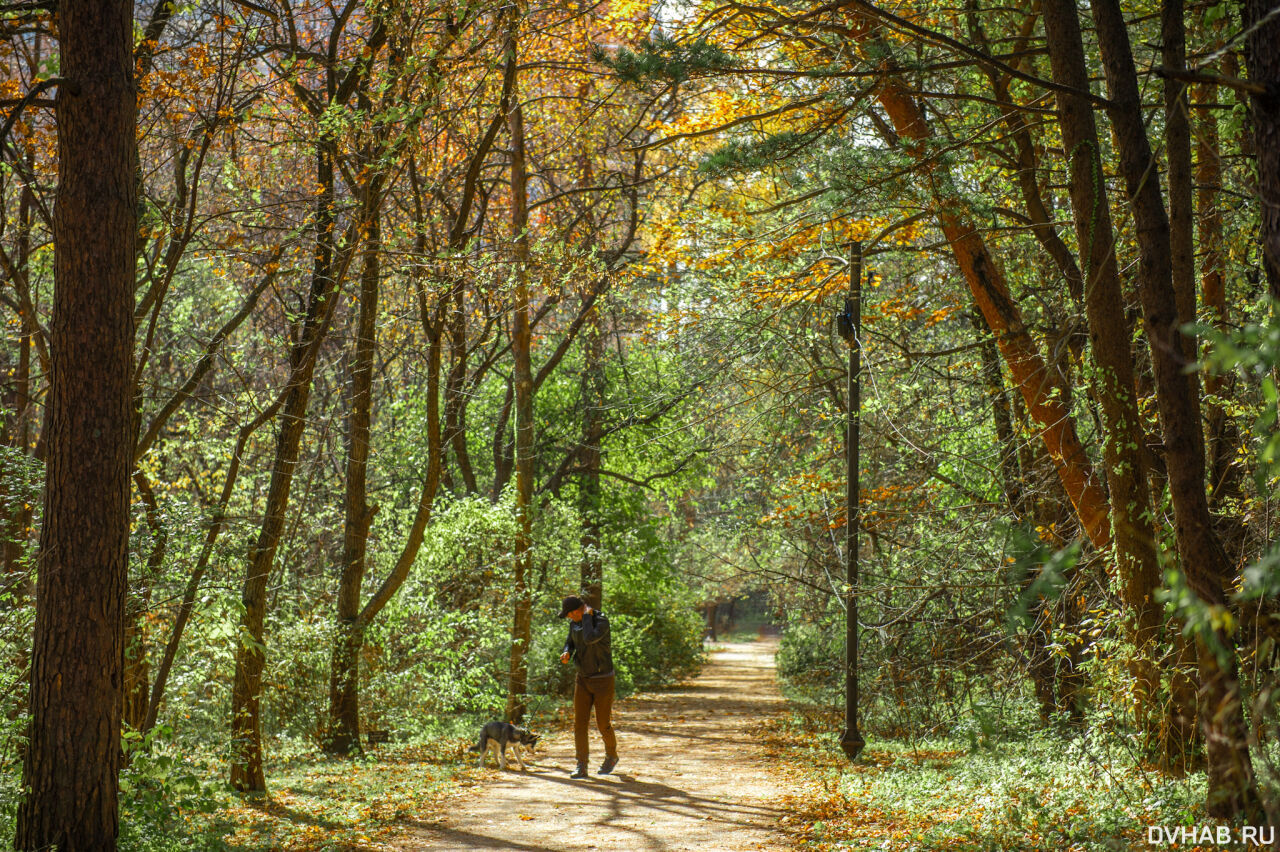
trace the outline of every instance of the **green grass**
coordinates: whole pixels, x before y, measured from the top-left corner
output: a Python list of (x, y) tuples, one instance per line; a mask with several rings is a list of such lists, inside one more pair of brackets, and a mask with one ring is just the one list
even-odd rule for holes
[(1190, 826), (1212, 824), (1204, 815), (1205, 778), (1201, 772), (1177, 780), (1141, 766), (1115, 737), (1090, 744), (1080, 737), (1039, 730), (1007, 731), (998, 739), (977, 741), (967, 736), (912, 741), (870, 739), (859, 761), (850, 765), (836, 743), (842, 724), (839, 715), (794, 705), (789, 716), (763, 724), (758, 732), (776, 757), (797, 767), (806, 791), (789, 803), (795, 811), (789, 825), (804, 845), (813, 849), (953, 850), (1043, 850), (1049, 852), (1143, 849), (1148, 826)]
[[(150, 752), (140, 752), (122, 776), (121, 829), (120, 848), (136, 852), (177, 852), (181, 850), (209, 850), (213, 852), (391, 852), (393, 839), (415, 823), (429, 823), (440, 817), (443, 799), (460, 785), (469, 785), (485, 775), (465, 749), (473, 743), (479, 720), (469, 715), (439, 717), (421, 728), (409, 742), (382, 744), (351, 760), (323, 756), (310, 741), (294, 739), (273, 740), (268, 746), (267, 796), (241, 796), (227, 787), (225, 761), (214, 754), (178, 756), (172, 745), (156, 742)], [(566, 727), (571, 710), (563, 700), (546, 701), (531, 726), (543, 732)]]
[(355, 759), (333, 759), (311, 751), (276, 760), (267, 766), (268, 794), (260, 797), (241, 796), (228, 789), (222, 776), (226, 765), (212, 760), (186, 765), (199, 779), (184, 798), (174, 802), (175, 779), (147, 777), (135, 781), (122, 804), (121, 848), (144, 852), (172, 852), (197, 849), (224, 852), (264, 852), (268, 850), (381, 852), (392, 849), (390, 839), (414, 821), (430, 821), (438, 813), (440, 797), (469, 770), (470, 761), (464, 761), (466, 739), (442, 738), (415, 744), (382, 745)]

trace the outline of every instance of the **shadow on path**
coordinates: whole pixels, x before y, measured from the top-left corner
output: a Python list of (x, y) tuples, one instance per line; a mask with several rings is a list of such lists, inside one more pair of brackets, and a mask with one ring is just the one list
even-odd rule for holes
[[(776, 714), (783, 707), (774, 678), (775, 641), (719, 645), (698, 678), (671, 691), (636, 696), (619, 703), (615, 718), (621, 761), (616, 774), (575, 781), (567, 776), (573, 765), (572, 736), (568, 731), (544, 740), (546, 747), (527, 772), (487, 770), (479, 774), (484, 783), (460, 791), (449, 803), (448, 812), (438, 824), (408, 823), (401, 850), (415, 850), (663, 850), (748, 850), (785, 848), (788, 844), (777, 828), (783, 812), (772, 800), (787, 789), (785, 783), (743, 732), (754, 721)], [(598, 734), (592, 729), (592, 745), (600, 758)]]

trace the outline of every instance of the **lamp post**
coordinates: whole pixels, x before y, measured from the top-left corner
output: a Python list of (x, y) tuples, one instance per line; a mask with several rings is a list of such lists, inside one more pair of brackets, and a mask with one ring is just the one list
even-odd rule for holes
[(858, 660), (859, 656), (857, 610), (858, 550), (860, 512), (858, 499), (860, 472), (859, 450), (861, 343), (861, 285), (863, 260), (861, 240), (851, 244), (849, 290), (843, 312), (838, 319), (838, 330), (849, 349), (846, 440), (847, 460), (846, 535), (847, 578), (846, 583), (846, 640), (845, 659), (846, 681), (846, 726), (840, 740), (841, 748), (851, 760), (857, 759), (866, 743), (858, 728)]

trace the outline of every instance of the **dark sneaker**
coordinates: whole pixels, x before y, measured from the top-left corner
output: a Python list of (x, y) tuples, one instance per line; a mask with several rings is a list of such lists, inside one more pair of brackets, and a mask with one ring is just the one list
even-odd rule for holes
[(589, 777), (589, 775), (586, 764), (578, 763), (576, 770), (569, 777), (573, 779), (584, 779)]
[(618, 757), (607, 757), (598, 770), (598, 775), (605, 775), (610, 774), (618, 762)]

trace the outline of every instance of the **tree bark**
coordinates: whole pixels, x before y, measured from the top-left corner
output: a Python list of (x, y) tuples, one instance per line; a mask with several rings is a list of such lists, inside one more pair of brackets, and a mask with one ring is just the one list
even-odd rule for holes
[(281, 412), (271, 477), (261, 525), (255, 543), (250, 547), (242, 596), (243, 605), (232, 695), (232, 748), (230, 784), (241, 792), (265, 793), (260, 718), (262, 675), (265, 664), (264, 630), (267, 585), (283, 529), (311, 390), (311, 383), (320, 343), (328, 326), (336, 282), (344, 276), (351, 253), (344, 250), (345, 261), (335, 262), (333, 217), (332, 212), (334, 169), (332, 157), (323, 141), (317, 152), (317, 178), (323, 190), (317, 198), (316, 241), (310, 290), (305, 316), (296, 332), (290, 354), (290, 373)]
[[(1197, 317), (1196, 300), (1194, 233), (1194, 193), (1189, 106), (1186, 83), (1166, 76), (1164, 84), (1165, 124), (1165, 145), (1168, 181), (1170, 260), (1179, 323), (1193, 323)], [(1186, 41), (1183, 0), (1161, 0), (1162, 63), (1168, 69), (1184, 70), (1186, 62)], [(1190, 338), (1190, 351), (1194, 351), (1194, 338)]]
[[(1213, 529), (1205, 491), (1204, 449), (1200, 417), (1198, 376), (1187, 369), (1196, 355), (1180, 329), (1180, 308), (1173, 275), (1170, 224), (1162, 198), (1158, 174), (1145, 129), (1137, 76), (1127, 29), (1118, 0), (1090, 0), (1112, 107), (1110, 112), (1139, 247), (1138, 288), (1152, 360), (1158, 406), (1164, 433), (1166, 467), (1175, 520), (1175, 535), (1186, 583), (1205, 605), (1224, 608), (1228, 605), (1227, 587), (1233, 573)], [(1207, 810), (1212, 817), (1257, 819), (1263, 816), (1244, 725), (1234, 637), (1223, 629), (1198, 638), (1201, 682), (1201, 717), (1206, 743), (1209, 782)]]
[[(515, 246), (513, 259), (515, 283), (512, 349), (514, 361), (516, 506), (517, 528), (513, 557), (513, 622), (506, 718), (513, 723), (520, 724), (526, 711), (527, 673), (527, 654), (531, 638), (531, 601), (527, 582), (531, 572), (533, 464), (533, 379), (531, 367), (528, 268), (530, 257), (527, 172), (523, 115), (518, 86), (513, 86), (508, 115), (512, 149), (511, 168), (512, 234)], [(508, 44), (508, 60), (515, 64), (517, 53), (516, 29), (520, 18), (513, 13)]]
[(381, 270), (380, 220), (376, 203), (367, 198), (365, 206), (368, 228), (365, 242), (359, 301), (359, 310), (350, 373), (351, 390), (345, 476), (343, 560), (337, 600), (337, 620), (330, 676), (329, 725), (326, 749), (330, 754), (353, 754), (360, 752), (358, 683), (361, 628), (357, 623), (362, 604), (361, 593), (364, 576), (369, 529), (377, 508), (367, 502), (367, 471), (370, 447), (373, 365), (376, 343), (376, 328)]
[(56, 100), (59, 174), (53, 225), (55, 286), (51, 333), (51, 372), (46, 414), (46, 473), (31, 674), (29, 737), (22, 780), (27, 792), (19, 808), (14, 843), (19, 850), (114, 850), (117, 844), (124, 621), (130, 521), (130, 484), (134, 423), (131, 389), (135, 325), (133, 311), (137, 223), (136, 128), (132, 4), (121, 0), (63, 0), (58, 9), (61, 73), (65, 78)]
[[(1091, 104), (1082, 96), (1061, 90), (1056, 93), (1063, 146), (1068, 151), (1070, 192), (1078, 242), (1086, 273), (1085, 306), (1094, 357), (1099, 373), (1098, 388), (1105, 429), (1103, 449), (1109, 490), (1116, 566), (1129, 616), (1129, 633), (1136, 652), (1130, 669), (1136, 683), (1134, 717), (1149, 746), (1159, 741), (1161, 726), (1158, 699), (1160, 686), (1156, 642), (1163, 619), (1163, 607), (1154, 597), (1161, 582), (1150, 515), (1151, 503), (1144, 461), (1140, 451), (1141, 433), (1129, 343), (1133, 334), (1126, 315), (1100, 155), (1100, 144)], [(1074, 0), (1042, 0), (1041, 6), (1054, 81), (1074, 90), (1089, 91), (1089, 77), (1076, 7)]]

